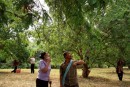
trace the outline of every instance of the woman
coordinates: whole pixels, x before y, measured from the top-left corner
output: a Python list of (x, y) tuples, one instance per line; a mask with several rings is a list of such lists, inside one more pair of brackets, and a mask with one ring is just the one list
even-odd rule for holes
[(37, 76), (36, 83), (36, 87), (48, 87), (49, 77), (51, 69), (50, 62), (51, 64), (51, 60), (49, 54), (45, 52), (43, 52), (43, 54), (42, 52), (40, 57), (41, 59), (39, 65), (38, 78)]

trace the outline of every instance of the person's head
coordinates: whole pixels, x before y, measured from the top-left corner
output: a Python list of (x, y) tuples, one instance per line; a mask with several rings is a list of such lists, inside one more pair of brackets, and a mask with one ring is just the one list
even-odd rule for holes
[(67, 59), (72, 59), (72, 54), (71, 56), (70, 52), (67, 51), (63, 53), (64, 58)]
[(119, 58), (117, 62), (117, 65), (123, 65), (123, 63), (124, 63), (122, 58)]
[(47, 52), (43, 52), (44, 53), (41, 53), (40, 57), (41, 59), (45, 59), (50, 56), (49, 55)]

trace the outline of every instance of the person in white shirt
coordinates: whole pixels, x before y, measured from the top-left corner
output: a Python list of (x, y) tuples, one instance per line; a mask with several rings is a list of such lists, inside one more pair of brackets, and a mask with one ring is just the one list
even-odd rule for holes
[(31, 58), (30, 59), (31, 69), (31, 73), (34, 73), (35, 62), (35, 58), (33, 57)]
[(36, 87), (48, 87), (48, 83), (50, 82), (50, 78), (51, 64), (51, 59), (48, 53), (46, 52), (41, 53), (41, 57), (40, 55), (41, 61), (40, 59), (39, 66), (38, 75), (36, 81)]

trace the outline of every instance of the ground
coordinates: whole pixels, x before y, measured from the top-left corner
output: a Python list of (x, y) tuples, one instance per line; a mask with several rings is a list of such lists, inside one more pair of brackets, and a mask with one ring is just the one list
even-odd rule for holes
[[(119, 81), (117, 75), (115, 71), (115, 68), (92, 68), (90, 73), (89, 78), (86, 79), (82, 78), (81, 73), (82, 75), (82, 70), (80, 69), (76, 70), (78, 71), (78, 76), (79, 86), (82, 87), (130, 87), (130, 70), (129, 70), (126, 68), (124, 68), (124, 74), (123, 81)], [(36, 68), (35, 70), (35, 74), (31, 74), (30, 71), (30, 69), (21, 69), (21, 73), (13, 73), (9, 72), (13, 69), (0, 69), (0, 87), (36, 87), (35, 84), (35, 82), (37, 75), (38, 70)], [(57, 69), (52, 69), (51, 73), (51, 77), (50, 75), (52, 82), (52, 87), (59, 87), (59, 70)]]

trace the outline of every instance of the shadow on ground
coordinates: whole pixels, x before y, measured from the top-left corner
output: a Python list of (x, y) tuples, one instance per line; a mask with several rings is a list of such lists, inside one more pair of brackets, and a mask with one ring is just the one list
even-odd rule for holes
[[(81, 77), (79, 77), (79, 82), (82, 83), (90, 84), (94, 84), (95, 86), (92, 87), (99, 87), (100, 84), (101, 87), (109, 87), (107, 86), (112, 87), (130, 87), (130, 82), (128, 81), (120, 81), (116, 80), (116, 81), (105, 78), (101, 77), (90, 76), (90, 78), (89, 76), (86, 80), (84, 77), (84, 79)], [(105, 85), (106, 86), (104, 86), (104, 85)]]

